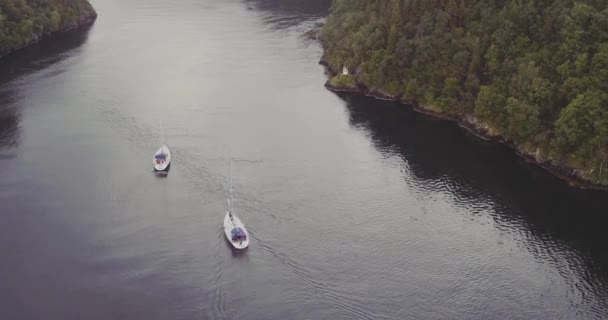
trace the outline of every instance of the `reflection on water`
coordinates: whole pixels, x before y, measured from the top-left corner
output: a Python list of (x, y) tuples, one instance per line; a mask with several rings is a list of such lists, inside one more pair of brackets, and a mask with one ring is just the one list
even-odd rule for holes
[[(452, 124), (427, 118), (399, 105), (362, 98), (339, 98), (324, 89), (319, 45), (300, 36), (326, 14), (330, 0), (179, 0), (94, 0), (100, 16), (91, 32), (72, 36), (4, 63), (0, 91), (0, 137), (7, 154), (0, 152), (0, 202), (0, 250), (3, 254), (0, 277), (7, 280), (0, 291), (0, 319), (25, 319), (217, 319), (606, 319), (607, 239), (601, 229), (605, 195), (570, 189), (549, 175), (518, 160), (506, 147), (478, 142)], [(222, 231), (227, 181), (227, 155), (232, 151), (237, 179), (236, 206), (247, 225), (252, 242), (247, 252), (233, 251)], [(150, 161), (158, 145), (160, 118), (175, 155), (168, 179), (155, 178)]]
[(305, 1), (299, 0), (245, 0), (249, 9), (267, 13), (263, 20), (275, 28), (284, 29), (295, 26), (306, 21), (318, 19), (327, 15), (331, 0), (309, 0)]
[(3, 151), (9, 148), (13, 148), (17, 146), (19, 138), (18, 128), (19, 126), (19, 112), (17, 107), (15, 106), (14, 99), (10, 90), (4, 89), (0, 89), (0, 160), (10, 156)]
[(249, 7), (259, 10), (272, 12), (274, 15), (279, 16), (287, 14), (296, 14), (300, 16), (313, 15), (320, 16), (324, 16), (326, 15), (331, 4), (331, 0), (308, 0), (304, 1), (300, 0), (245, 0)]
[(575, 189), (541, 169), (526, 163), (515, 155), (512, 150), (502, 145), (484, 142), (468, 134), (454, 123), (436, 119), (414, 112), (410, 107), (390, 102), (378, 101), (364, 97), (341, 96), (347, 103), (351, 126), (368, 132), (376, 148), (388, 157), (397, 156), (403, 159), (406, 183), (423, 197), (434, 192), (447, 192), (453, 195), (456, 203), (484, 205), (490, 204), (498, 228), (509, 230), (516, 228), (522, 230), (528, 242), (523, 244), (540, 260), (549, 260), (557, 266), (566, 265), (578, 275), (570, 280), (578, 286), (579, 278), (584, 281), (583, 288), (601, 296), (608, 296), (608, 235), (605, 231), (605, 218), (608, 206), (608, 198), (605, 193)]
[(27, 75), (44, 69), (51, 65), (59, 62), (68, 57), (67, 53), (71, 50), (80, 46), (86, 41), (89, 27), (77, 31), (59, 35), (50, 40), (46, 40), (0, 59), (0, 159), (14, 156), (9, 153), (5, 153), (7, 149), (14, 148), (18, 145), (20, 138), (19, 130), (21, 113), (22, 106), (19, 105), (19, 100), (15, 96), (19, 94), (15, 85), (7, 84), (17, 77), (23, 77)]
[(46, 39), (38, 43), (14, 53), (0, 59), (0, 85), (8, 82), (17, 76), (21, 76), (41, 70), (68, 57), (67, 53), (72, 50), (82, 45), (86, 42), (91, 26), (87, 26), (75, 31), (62, 34), (54, 35), (52, 39)]

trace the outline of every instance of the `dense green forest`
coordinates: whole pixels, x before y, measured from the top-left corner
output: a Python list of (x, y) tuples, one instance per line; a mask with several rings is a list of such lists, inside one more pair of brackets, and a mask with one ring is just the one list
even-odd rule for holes
[(96, 17), (96, 14), (92, 6), (85, 0), (0, 0), (0, 55), (4, 54), (36, 42), (42, 37), (51, 33), (75, 28), (80, 24), (87, 22)]
[(598, 0), (334, 0), (322, 37), (325, 61), (336, 71), (345, 65), (354, 70), (357, 80), (372, 90), (379, 90), (428, 108), (460, 118), (475, 118), (492, 132), (506, 137), (541, 161), (548, 159), (580, 170), (579, 174), (588, 180), (608, 184), (608, 0)]

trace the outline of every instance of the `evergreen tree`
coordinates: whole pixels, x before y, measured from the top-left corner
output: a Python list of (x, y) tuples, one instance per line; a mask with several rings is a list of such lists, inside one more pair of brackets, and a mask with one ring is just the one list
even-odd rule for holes
[(91, 5), (85, 0), (0, 0), (0, 56), (12, 51), (28, 45), (39, 40), (44, 36), (57, 31), (68, 29), (76, 27), (80, 20), (93, 18), (97, 15)]
[(335, 69), (346, 62), (352, 70), (358, 70), (357, 79), (370, 88), (396, 94), (404, 100), (428, 106), (458, 117), (472, 114), (494, 130), (530, 150), (538, 150), (592, 173), (598, 179), (608, 184), (608, 64), (608, 2), (593, 0), (531, 0), (509, 1), (474, 0), (334, 0), (322, 36), (325, 59)]

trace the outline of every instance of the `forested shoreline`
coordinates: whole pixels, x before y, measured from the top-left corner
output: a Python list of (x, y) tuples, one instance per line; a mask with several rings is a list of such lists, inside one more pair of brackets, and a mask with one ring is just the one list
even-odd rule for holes
[(353, 79), (332, 79), (334, 83), (357, 83), (368, 91), (416, 105), (428, 112), (457, 119), (482, 134), (510, 142), (523, 154), (546, 167), (559, 168), (560, 173), (597, 186), (608, 186), (608, 2), (593, 0), (522, 0), (518, 1), (478, 0), (334, 0), (322, 36), (324, 51), (323, 61), (335, 72), (347, 65)]
[(71, 30), (93, 22), (97, 16), (95, 10), (87, 0), (0, 0), (0, 56), (4, 55), (37, 42), (49, 35), (53, 33)]

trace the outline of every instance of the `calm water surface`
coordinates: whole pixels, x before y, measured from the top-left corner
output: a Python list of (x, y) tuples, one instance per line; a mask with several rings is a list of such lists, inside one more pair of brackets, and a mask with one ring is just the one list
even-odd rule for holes
[[(608, 212), (607, 194), (573, 190), (543, 172), (520, 161), (505, 147), (477, 142), (454, 125), (415, 114), (406, 107), (362, 98), (341, 98), (325, 90), (320, 46), (301, 35), (325, 16), (329, 1), (157, 0), (93, 0), (100, 17), (92, 28), (4, 60), (0, 69), (0, 284), (0, 319), (550, 319), (606, 319), (608, 315), (608, 236), (603, 218)], [(222, 234), (228, 155), (233, 157), (236, 208), (253, 236), (249, 251), (233, 253)], [(159, 145), (160, 119), (174, 152), (174, 165), (167, 179), (154, 176), (150, 159)]]

